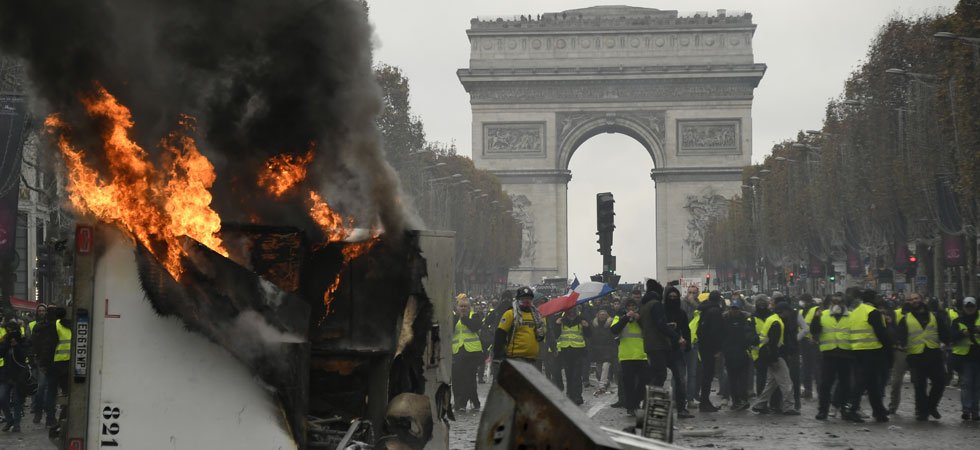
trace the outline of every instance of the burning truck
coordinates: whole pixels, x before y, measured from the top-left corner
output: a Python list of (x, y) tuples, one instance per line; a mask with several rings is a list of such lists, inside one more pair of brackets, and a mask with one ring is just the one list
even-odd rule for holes
[(64, 448), (333, 448), (359, 444), (398, 448), (444, 447), (448, 431), (443, 417), (449, 402), (449, 313), (452, 283), (452, 234), (412, 231), (423, 227), (404, 206), (395, 174), (386, 162), (376, 122), (382, 95), (374, 79), (370, 30), (365, 3), (353, 0), (235, 0), (220, 2), (144, 0), (97, 0), (82, 2), (27, 2), (0, 0), (0, 51), (25, 61), (33, 111), (43, 117), (43, 129), (57, 160), (68, 205), (77, 215), (75, 289), (70, 313), (74, 334), (67, 421), (62, 428)]

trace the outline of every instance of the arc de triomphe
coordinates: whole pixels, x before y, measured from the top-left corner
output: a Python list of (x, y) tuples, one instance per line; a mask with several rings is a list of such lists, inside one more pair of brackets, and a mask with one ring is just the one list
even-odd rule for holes
[(753, 94), (767, 67), (754, 61), (751, 43), (755, 29), (751, 14), (726, 15), (725, 10), (681, 18), (676, 11), (617, 6), (601, 6), (511, 19), (473, 19), (467, 33), (471, 46), (470, 67), (458, 70), (458, 77), (470, 96), (472, 108), (473, 158), (477, 167), (494, 172), (514, 202), (514, 214), (524, 225), (523, 251), (520, 266), (511, 270), (510, 283), (537, 284), (542, 277), (567, 276), (567, 184), (572, 177), (567, 165), (577, 148), (592, 136), (605, 132), (619, 132), (633, 137), (645, 147), (654, 162), (651, 176), (656, 184), (656, 241), (657, 277), (663, 280), (702, 276), (705, 268), (701, 261), (701, 237), (708, 219), (726, 208), (728, 199), (741, 191), (741, 168), (751, 163), (751, 111)]

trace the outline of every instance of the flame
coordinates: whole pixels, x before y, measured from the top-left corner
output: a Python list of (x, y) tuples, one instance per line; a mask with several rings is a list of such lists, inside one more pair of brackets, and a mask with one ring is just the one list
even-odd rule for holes
[[(313, 159), (313, 144), (305, 155), (282, 154), (271, 157), (265, 163), (257, 178), (258, 185), (275, 198), (280, 198), (296, 190), (307, 176), (307, 168)], [(349, 239), (354, 230), (353, 218), (347, 218), (331, 208), (327, 201), (316, 191), (310, 189), (306, 196), (309, 217), (319, 226), (324, 236), (324, 245)], [(371, 238), (365, 241), (345, 244), (342, 250), (342, 263), (340, 269), (324, 292), (323, 299), (325, 310), (320, 322), (330, 313), (333, 298), (340, 285), (343, 273), (353, 260), (370, 250), (378, 241), (379, 232), (373, 232)]]
[(212, 200), (209, 190), (215, 181), (214, 167), (199, 151), (193, 139), (186, 134), (193, 128), (193, 120), (187, 116), (181, 118), (181, 130), (170, 133), (161, 143), (164, 170), (159, 169), (149, 160), (147, 152), (128, 136), (134, 124), (130, 111), (99, 84), (93, 94), (80, 96), (80, 100), (90, 117), (102, 120), (107, 124), (102, 136), (102, 148), (107, 167), (104, 173), (85, 163), (85, 151), (76, 147), (70, 136), (70, 129), (57, 114), (49, 115), (45, 121), (48, 132), (57, 136), (57, 144), (67, 162), (69, 199), (77, 211), (91, 214), (102, 221), (118, 226), (150, 251), (177, 280), (184, 271), (179, 258), (184, 254), (179, 238), (186, 235), (227, 257), (219, 235), (221, 219), (209, 206)]
[(283, 154), (272, 157), (266, 163), (258, 175), (258, 185), (275, 197), (280, 198), (293, 189), (307, 177), (307, 165), (313, 160), (313, 149), (311, 148), (305, 155), (299, 156), (291, 154)]

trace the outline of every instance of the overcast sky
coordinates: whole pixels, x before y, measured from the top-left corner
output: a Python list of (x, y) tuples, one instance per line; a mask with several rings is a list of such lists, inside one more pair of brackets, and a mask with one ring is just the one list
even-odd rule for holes
[[(410, 81), (412, 109), (423, 120), (429, 141), (454, 142), (462, 155), (471, 153), (471, 116), (469, 100), (454, 71), (468, 66), (470, 46), (465, 33), (471, 18), (481, 16), (536, 14), (600, 5), (621, 4), (690, 13), (720, 9), (751, 12), (757, 27), (753, 42), (755, 62), (768, 64), (767, 72), (755, 92), (753, 111), (753, 161), (761, 161), (775, 143), (795, 136), (799, 130), (820, 128), (827, 101), (839, 94), (849, 73), (860, 65), (877, 30), (891, 17), (953, 10), (956, 0), (717, 0), (611, 1), (577, 0), (368, 0), (375, 29), (376, 60), (402, 69)], [(576, 272), (582, 279), (602, 270), (595, 237), (595, 193), (609, 191), (615, 194), (617, 216), (613, 252), (618, 258), (618, 271), (626, 281), (655, 275), (654, 220), (654, 186), (648, 175), (654, 163), (641, 145), (627, 136), (603, 134), (588, 140), (576, 153), (569, 166), (574, 176), (569, 185), (569, 276)]]

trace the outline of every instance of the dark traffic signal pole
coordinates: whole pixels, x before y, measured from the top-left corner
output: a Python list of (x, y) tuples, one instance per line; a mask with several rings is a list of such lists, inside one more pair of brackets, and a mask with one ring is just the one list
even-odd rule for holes
[(599, 248), (598, 251), (603, 257), (603, 269), (601, 275), (592, 278), (599, 278), (612, 287), (616, 287), (620, 277), (615, 274), (616, 268), (616, 258), (612, 255), (611, 250), (613, 243), (613, 233), (615, 229), (614, 218), (615, 214), (614, 209), (614, 205), (615, 201), (612, 193), (596, 193), (597, 215), (597, 232)]

